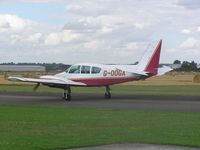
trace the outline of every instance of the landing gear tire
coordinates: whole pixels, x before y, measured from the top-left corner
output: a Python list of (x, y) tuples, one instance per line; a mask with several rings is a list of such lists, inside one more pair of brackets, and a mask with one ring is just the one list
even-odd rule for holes
[(110, 92), (106, 92), (104, 96), (106, 99), (110, 99), (111, 97), (111, 93)]
[(71, 101), (71, 95), (69, 94), (64, 94), (63, 99), (67, 101)]
[(63, 93), (63, 95), (62, 99), (64, 99), (65, 100), (67, 96), (66, 93)]
[(66, 101), (71, 101), (71, 94), (67, 94), (67, 98)]

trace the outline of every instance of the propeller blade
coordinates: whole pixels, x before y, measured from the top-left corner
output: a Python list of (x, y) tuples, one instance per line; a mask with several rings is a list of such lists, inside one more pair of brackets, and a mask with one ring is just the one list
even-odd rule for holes
[(34, 86), (33, 90), (36, 91), (40, 85), (40, 83), (37, 83), (35, 87)]

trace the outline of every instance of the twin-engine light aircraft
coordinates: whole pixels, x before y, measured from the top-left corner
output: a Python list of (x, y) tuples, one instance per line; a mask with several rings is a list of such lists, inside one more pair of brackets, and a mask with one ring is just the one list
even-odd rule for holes
[(36, 90), (40, 84), (56, 88), (60, 88), (64, 90), (63, 99), (70, 101), (71, 99), (71, 86), (80, 86), (97, 87), (104, 86), (106, 87), (105, 98), (111, 98), (110, 85), (117, 84), (125, 82), (143, 80), (150, 77), (162, 75), (172, 70), (170, 67), (164, 66), (159, 69), (159, 63), (162, 41), (160, 40), (155, 50), (149, 49), (142, 58), (140, 62), (136, 65), (106, 65), (102, 64), (84, 63), (77, 64), (73, 65), (68, 69), (64, 72), (54, 75), (41, 76), (39, 79), (33, 78), (11, 77), (7, 79), (11, 81), (15, 81), (28, 82), (37, 83), (34, 89)]

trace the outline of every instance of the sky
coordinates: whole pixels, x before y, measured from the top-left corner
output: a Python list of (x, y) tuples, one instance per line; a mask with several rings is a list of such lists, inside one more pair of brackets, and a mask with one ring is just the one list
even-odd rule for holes
[(145, 51), (149, 48), (154, 48), (159, 40), (162, 39), (163, 43), (160, 63), (172, 63), (177, 59), (183, 61), (194, 61), (200, 64), (200, 21), (199, 17), (200, 11), (200, 0), (134, 0), (43, 0), (0, 0), (0, 63), (7, 62), (32, 62), (61, 63), (70, 64), (84, 62), (123, 64), (129, 64), (140, 60)]

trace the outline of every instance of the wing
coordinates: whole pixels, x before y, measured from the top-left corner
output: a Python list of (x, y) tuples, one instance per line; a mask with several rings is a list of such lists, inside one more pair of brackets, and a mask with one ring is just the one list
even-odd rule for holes
[(14, 77), (9, 77), (8, 80), (13, 81), (28, 82), (37, 83), (48, 84), (63, 85), (86, 85), (86, 84), (79, 82), (77, 82), (67, 79), (60, 78), (52, 76), (48, 76), (45, 78), (43, 77), (38, 79), (34, 78), (30, 78)]

